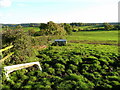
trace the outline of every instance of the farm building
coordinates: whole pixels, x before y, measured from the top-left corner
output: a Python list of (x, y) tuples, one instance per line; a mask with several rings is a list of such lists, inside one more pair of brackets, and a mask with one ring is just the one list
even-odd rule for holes
[(67, 41), (64, 39), (58, 39), (54, 40), (54, 41), (52, 45), (54, 45), (57, 46), (55, 45), (62, 46), (66, 45)]

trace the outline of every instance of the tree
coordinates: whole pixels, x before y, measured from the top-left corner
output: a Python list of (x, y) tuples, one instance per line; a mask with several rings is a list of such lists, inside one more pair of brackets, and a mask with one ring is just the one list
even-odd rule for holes
[(35, 26), (32, 22), (31, 24), (30, 22), (29, 27), (34, 27)]
[(5, 30), (9, 30), (9, 26), (4, 26)]
[(66, 34), (66, 30), (65, 32), (64, 28), (57, 24), (51, 21), (50, 21), (46, 24), (44, 24), (42, 23), (39, 28), (40, 28), (40, 31), (41, 35), (65, 35)]
[(72, 26), (70, 24), (66, 24), (65, 22), (64, 27), (65, 31), (66, 29), (67, 34), (70, 34), (68, 35), (72, 34)]
[(35, 59), (35, 55), (33, 51), (34, 51), (32, 47), (31, 38), (32, 37), (27, 34), (29, 33), (27, 33), (22, 30), (18, 29), (19, 30), (9, 30), (4, 33), (3, 33), (2, 37), (3, 35), (3, 44), (7, 46), (9, 46), (11, 44), (15, 46), (10, 50), (14, 51), (14, 55), (12, 55), (11, 60), (5, 63), (10, 64), (8, 63), (12, 64), (16, 64), (19, 63), (28, 62), (29, 58), (33, 58), (34, 57)]
[(116, 24), (118, 25), (114, 25), (114, 29), (116, 30), (120, 30), (120, 25)]
[(16, 29), (22, 30), (22, 27), (24, 26), (19, 25), (15, 27), (17, 28)]
[(28, 62), (28, 60), (31, 60), (28, 58), (33, 58), (34, 57), (35, 59), (35, 55), (33, 51), (34, 51), (32, 47), (31, 38), (31, 36), (27, 35), (29, 34), (24, 32), (24, 31), (20, 31), (16, 32), (16, 37), (13, 43), (14, 47), (14, 51), (15, 53), (13, 57), (12, 57), (14, 61), (13, 62), (15, 61), (15, 63)]
[(114, 28), (114, 26), (109, 24), (110, 23), (104, 23), (103, 25), (105, 29), (106, 30), (110, 30)]
[(28, 31), (29, 35), (34, 36), (35, 34), (35, 29), (29, 29)]

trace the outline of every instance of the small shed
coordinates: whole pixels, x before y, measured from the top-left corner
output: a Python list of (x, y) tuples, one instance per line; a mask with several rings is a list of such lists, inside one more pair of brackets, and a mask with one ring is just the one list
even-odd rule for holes
[(55, 45), (56, 47), (56, 45), (61, 46), (65, 46), (67, 42), (67, 40), (63, 39), (55, 39), (53, 44), (51, 45)]

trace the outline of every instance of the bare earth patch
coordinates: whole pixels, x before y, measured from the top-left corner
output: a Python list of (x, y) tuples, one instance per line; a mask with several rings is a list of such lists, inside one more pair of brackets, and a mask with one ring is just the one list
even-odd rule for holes
[(47, 46), (45, 45), (36, 45), (38, 46), (33, 46), (33, 48), (35, 48), (39, 50), (47, 48)]

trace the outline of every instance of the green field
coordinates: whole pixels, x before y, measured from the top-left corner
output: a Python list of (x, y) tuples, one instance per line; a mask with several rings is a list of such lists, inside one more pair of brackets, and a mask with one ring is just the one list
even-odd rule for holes
[(83, 31), (79, 32), (73, 32), (73, 35), (68, 36), (68, 38), (66, 39), (71, 40), (97, 40), (101, 41), (112, 40), (118, 41), (118, 31)]
[(80, 26), (79, 29), (84, 30), (89, 29), (87, 30), (93, 29), (97, 29), (99, 26), (99, 29), (103, 29), (105, 28), (100, 26), (94, 25), (90, 25), (92, 26)]
[(114, 31), (86, 31), (72, 32), (72, 34), (71, 35), (61, 36), (37, 36), (32, 38), (36, 38), (37, 42), (41, 42), (41, 38), (42, 38), (42, 42), (44, 42), (47, 38), (51, 40), (50, 42), (52, 42), (56, 39), (61, 39), (59, 38), (65, 39), (69, 42), (67, 43), (74, 43), (89, 44), (95, 44), (110, 45), (118, 45), (118, 32), (120, 31), (115, 30), (117, 31), (112, 30)]
[(70, 42), (76, 42), (87, 43), (91, 43), (89, 42), (94, 43), (99, 43), (114, 44), (118, 44), (118, 31), (81, 31), (79, 32), (73, 32), (72, 35), (67, 36), (66, 39)]
[[(22, 31), (23, 29), (26, 33), (28, 30), (34, 30), (35, 32), (40, 31), (39, 27), (22, 27)], [(14, 27), (9, 27), (8, 29), (12, 30), (10, 29), (15, 30), (18, 28)], [(6, 28), (2, 28), (2, 31), (6, 30)]]
[(22, 28), (24, 31), (33, 30), (36, 32), (41, 30), (37, 27), (24, 27)]

